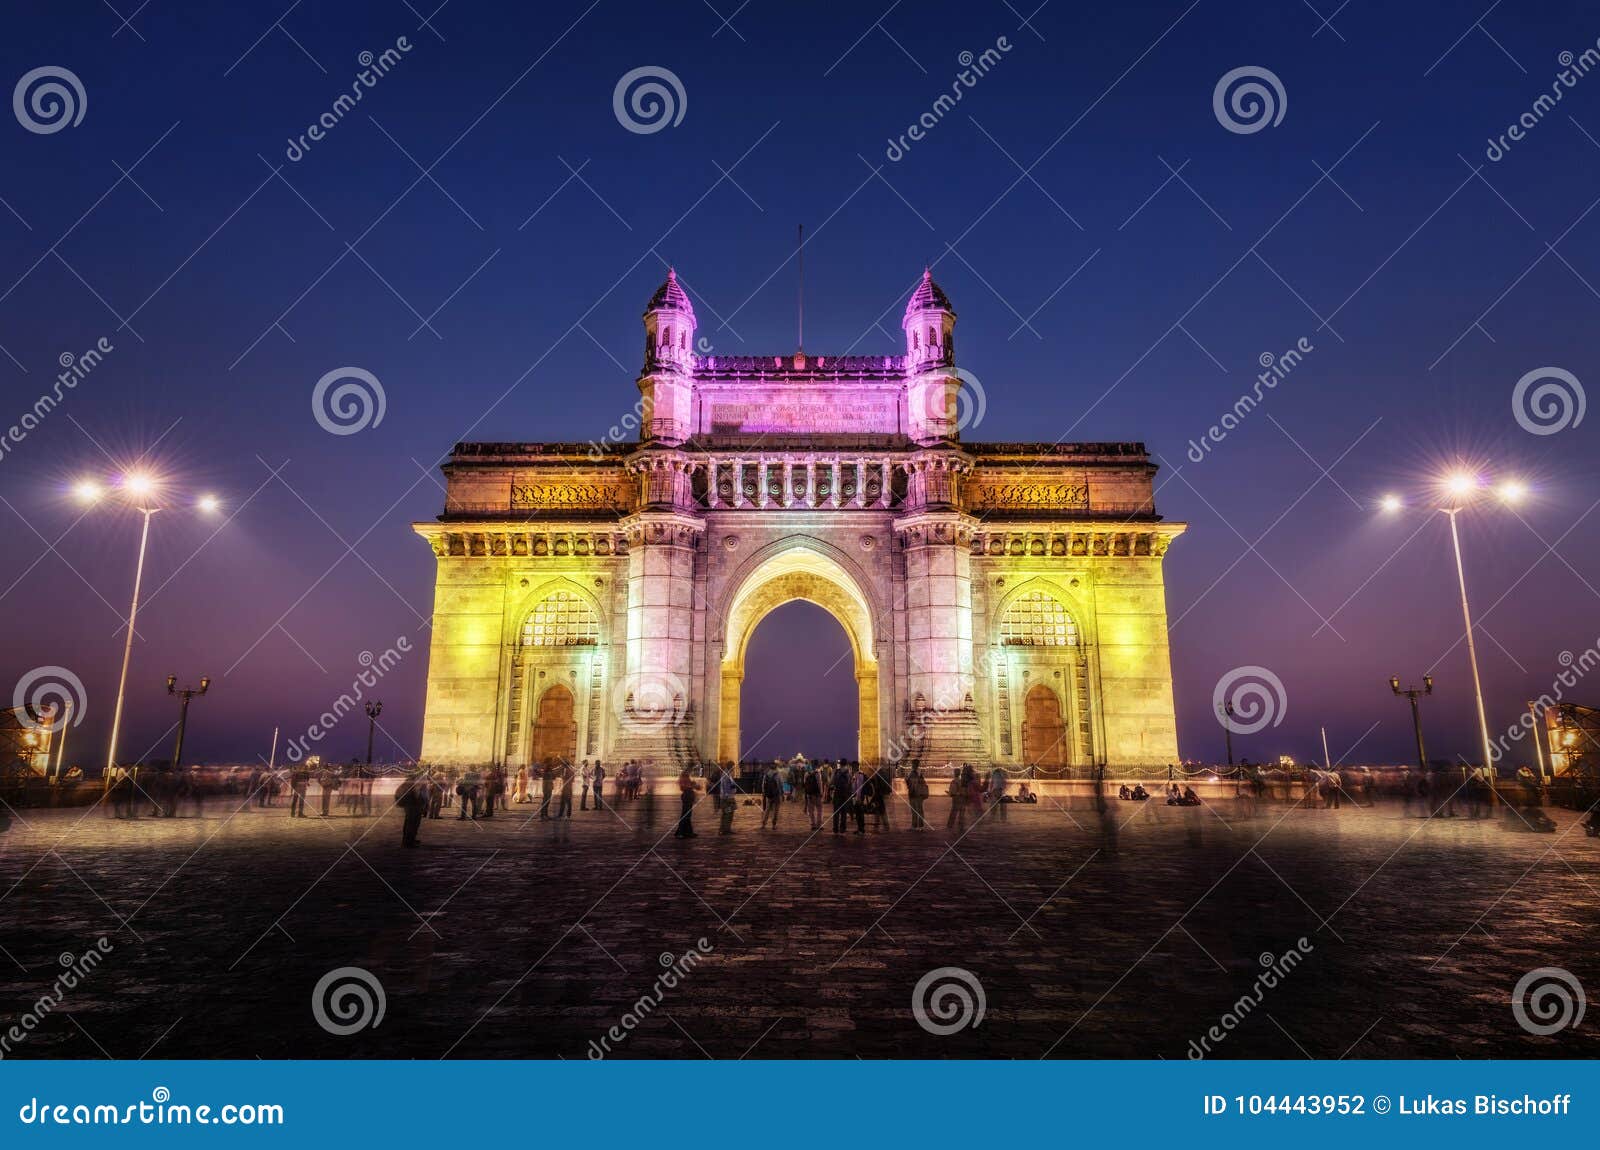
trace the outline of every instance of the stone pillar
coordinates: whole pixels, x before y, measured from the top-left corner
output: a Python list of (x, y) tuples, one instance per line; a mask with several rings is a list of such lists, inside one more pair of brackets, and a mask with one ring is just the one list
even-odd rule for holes
[(705, 523), (701, 518), (676, 510), (643, 510), (623, 520), (629, 543), (625, 675), (612, 691), (611, 706), (619, 735), (610, 752), (613, 757), (651, 758), (661, 765), (674, 764), (674, 752), (685, 742), (692, 697), (693, 592), (695, 548)]
[(841, 466), (839, 459), (835, 458), (831, 464), (831, 478), (830, 505), (836, 509), (840, 504)]
[(767, 462), (765, 457), (759, 457), (756, 467), (757, 481), (757, 506), (761, 508), (767, 507), (769, 500), (768, 495)]
[(888, 508), (892, 503), (892, 484), (893, 466), (891, 460), (886, 458), (882, 463), (881, 496), (881, 507)]
[(784, 508), (793, 507), (794, 499), (792, 484), (792, 468), (790, 460), (786, 458), (780, 464), (783, 476), (782, 485), (782, 501)]
[(743, 461), (737, 457), (732, 460), (732, 476), (733, 498), (732, 505), (736, 508), (742, 507), (744, 502), (742, 472), (743, 474)]
[(706, 503), (709, 508), (715, 509), (719, 507), (718, 480), (718, 466), (714, 458), (706, 462), (705, 466), (707, 477), (707, 492)]
[(814, 507), (818, 505), (816, 490), (815, 462), (814, 458), (808, 458), (806, 464), (806, 486), (807, 490), (806, 499), (807, 506)]
[(866, 507), (866, 459), (858, 458), (856, 462), (856, 487), (855, 506), (859, 508)]

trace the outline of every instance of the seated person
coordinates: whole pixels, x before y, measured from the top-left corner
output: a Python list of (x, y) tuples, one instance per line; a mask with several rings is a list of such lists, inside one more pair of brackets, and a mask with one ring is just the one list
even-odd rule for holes
[(1183, 789), (1182, 805), (1200, 805), (1201, 801), (1198, 795), (1193, 791), (1192, 787), (1186, 787)]
[(1119, 798), (1123, 800), (1131, 800), (1133, 797), (1132, 793), (1127, 785), (1124, 784), (1119, 787)]
[(1143, 788), (1142, 784), (1136, 784), (1131, 797), (1136, 801), (1145, 801), (1149, 799), (1149, 793)]

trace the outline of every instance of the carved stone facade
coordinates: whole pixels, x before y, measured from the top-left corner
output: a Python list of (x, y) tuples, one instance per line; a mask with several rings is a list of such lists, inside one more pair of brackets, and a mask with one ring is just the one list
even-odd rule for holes
[(903, 355), (710, 357), (694, 354), (694, 308), (672, 274), (644, 313), (647, 336), (636, 441), (621, 443), (461, 443), (447, 461), (444, 514), (414, 527), (431, 544), (438, 564), (423, 754), (430, 762), (518, 765), (566, 748), (578, 758), (739, 759), (745, 651), (754, 629), (774, 606), (802, 598), (837, 618), (853, 646), (862, 760), (991, 761), (1056, 769), (1172, 762), (1177, 750), (1161, 561), (1183, 524), (1164, 522), (1153, 507), (1154, 466), (1140, 443), (992, 444), (961, 442), (964, 376), (954, 368), (954, 309), (928, 275), (907, 303)]

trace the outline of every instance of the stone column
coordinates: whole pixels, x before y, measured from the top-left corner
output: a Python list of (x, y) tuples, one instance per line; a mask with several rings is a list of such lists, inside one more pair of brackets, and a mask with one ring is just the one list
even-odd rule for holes
[(757, 478), (757, 506), (761, 508), (767, 507), (769, 501), (767, 485), (767, 462), (765, 457), (759, 457), (756, 468)]
[(856, 487), (855, 506), (860, 508), (865, 506), (866, 494), (866, 459), (858, 458), (856, 462)]
[(629, 542), (625, 676), (622, 683), (614, 685), (610, 701), (618, 735), (609, 753), (615, 757), (654, 758), (658, 764), (672, 764), (674, 746), (682, 743), (692, 696), (693, 591), (695, 548), (705, 521), (681, 510), (643, 510), (623, 521)]
[(807, 506), (814, 507), (818, 505), (816, 490), (815, 462), (814, 458), (808, 458), (806, 464), (806, 488), (807, 486), (806, 501)]
[(893, 466), (891, 460), (886, 458), (882, 463), (881, 496), (881, 507), (888, 508), (892, 503), (892, 482)]
[(715, 459), (708, 459), (705, 465), (707, 477), (707, 497), (706, 501), (709, 508), (715, 509), (719, 507), (718, 484), (718, 468)]
[(737, 457), (732, 460), (732, 476), (733, 498), (732, 505), (736, 508), (742, 507), (744, 502), (742, 472), (743, 474), (743, 461)]
[(831, 464), (831, 478), (830, 505), (836, 509), (840, 504), (841, 466), (839, 459), (835, 458)]
[(786, 457), (780, 464), (783, 476), (782, 485), (782, 503), (785, 508), (793, 507), (794, 499), (792, 485), (792, 464)]

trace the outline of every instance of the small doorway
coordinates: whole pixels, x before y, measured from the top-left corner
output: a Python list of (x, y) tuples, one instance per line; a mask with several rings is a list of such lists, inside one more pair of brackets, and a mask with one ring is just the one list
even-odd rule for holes
[(547, 757), (570, 763), (575, 760), (577, 751), (577, 728), (574, 699), (570, 689), (558, 683), (547, 689), (540, 698), (530, 740), (530, 764), (542, 764)]
[(1023, 760), (1025, 764), (1045, 768), (1059, 768), (1066, 765), (1066, 731), (1059, 699), (1051, 689), (1042, 684), (1035, 684), (1026, 696), (1022, 737)]

